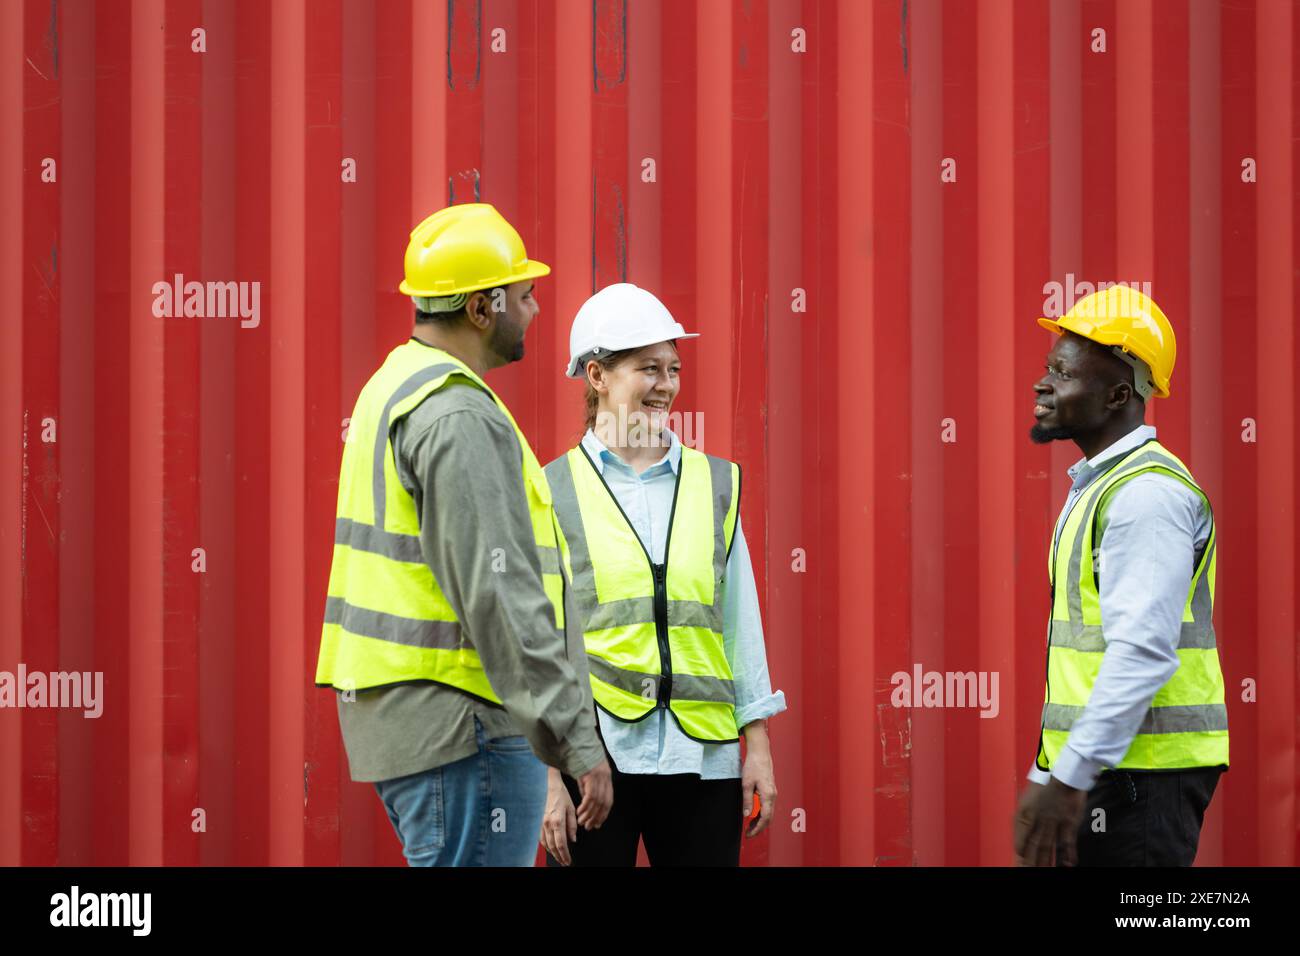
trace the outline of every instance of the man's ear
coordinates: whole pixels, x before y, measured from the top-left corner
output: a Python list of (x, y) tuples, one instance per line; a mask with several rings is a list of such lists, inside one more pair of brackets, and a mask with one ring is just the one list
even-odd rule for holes
[(492, 315), (490, 306), (491, 304), (487, 294), (481, 291), (477, 291), (470, 293), (465, 306), (466, 315), (471, 324), (481, 330), (485, 330), (490, 324)]
[(1109, 399), (1107, 405), (1117, 410), (1133, 403), (1135, 397), (1132, 383), (1120, 382), (1111, 387)]

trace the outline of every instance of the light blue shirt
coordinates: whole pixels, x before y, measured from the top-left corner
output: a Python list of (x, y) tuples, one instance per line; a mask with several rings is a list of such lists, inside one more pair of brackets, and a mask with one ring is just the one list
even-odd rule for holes
[[(1117, 765), (1129, 748), (1156, 693), (1177, 671), (1181, 622), (1196, 564), (1203, 554), (1211, 529), (1211, 517), (1203, 499), (1181, 482), (1163, 473), (1147, 472), (1132, 479), (1112, 494), (1102, 532), (1100, 602), (1106, 646), (1099, 672), (1085, 708), (1071, 728), (1069, 737), (1054, 761), (1050, 775), (1076, 789), (1090, 790), (1102, 769)], [(1156, 435), (1155, 428), (1143, 424), (1091, 459), (1081, 459), (1067, 471), (1074, 483), (1056, 525), (1054, 541), (1058, 538), (1065, 518), (1078, 496), (1116, 461)], [(1050, 774), (1034, 766), (1028, 776), (1035, 783), (1046, 784)]]
[[(786, 708), (783, 692), (771, 692), (756, 584), (738, 513), (733, 543), (724, 573), (723, 618), (724, 651), (734, 675), (737, 726), (773, 716)], [(703, 780), (740, 777), (740, 743), (704, 744), (685, 735), (665, 709), (656, 709), (649, 717), (634, 723), (621, 722), (597, 707), (601, 732), (617, 770), (631, 774), (699, 774)], [(581, 442), (655, 563), (663, 563), (681, 450), (680, 440), (670, 430), (663, 431), (670, 444), (663, 458), (639, 475), (589, 429)]]

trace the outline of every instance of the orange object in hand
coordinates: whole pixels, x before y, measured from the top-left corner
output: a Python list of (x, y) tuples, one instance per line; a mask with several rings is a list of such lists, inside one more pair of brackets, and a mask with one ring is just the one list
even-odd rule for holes
[(759, 816), (761, 809), (761, 801), (757, 792), (753, 793), (751, 813), (747, 819), (749, 820), (753, 820)]

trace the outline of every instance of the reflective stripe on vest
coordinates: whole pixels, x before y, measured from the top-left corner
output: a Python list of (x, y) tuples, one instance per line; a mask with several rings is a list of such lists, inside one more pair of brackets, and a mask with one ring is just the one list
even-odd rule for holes
[[(1101, 550), (1105, 514), (1115, 490), (1141, 473), (1160, 472), (1180, 481), (1209, 503), (1184, 464), (1153, 439), (1126, 455), (1080, 493), (1062, 524), (1059, 538), (1049, 550), (1049, 579), (1054, 590), (1049, 624), (1047, 680), (1038, 766), (1048, 770), (1087, 703), (1100, 668), (1106, 644), (1101, 616), (1099, 578), (1105, 569), (1093, 565)], [(1118, 769), (1170, 769), (1228, 764), (1228, 735), (1224, 688), (1212, 620), (1217, 555), (1216, 533), (1211, 512), (1211, 530), (1203, 554), (1193, 573), (1182, 617), (1178, 646), (1179, 668), (1155, 696), (1128, 751), (1117, 765)]]
[(399, 481), (390, 435), (394, 425), (429, 396), (457, 377), (486, 391), (514, 427), (522, 452), (522, 470), (543, 586), (553, 606), (555, 628), (563, 630), (562, 550), (544, 472), (509, 411), (479, 376), (448, 352), (410, 341), (393, 350), (359, 395), (351, 420), (340, 473), (334, 549), (316, 678), (316, 685), (359, 690), (420, 680), (441, 683), (494, 704), (501, 704), (483, 670), (480, 658), (424, 559), (419, 539), (420, 519), (414, 499)]
[(669, 709), (685, 734), (707, 743), (736, 741), (734, 682), (722, 643), (724, 575), (738, 512), (740, 472), (736, 464), (683, 446), (666, 545), (666, 564), (656, 566), (593, 461), (580, 446), (545, 467), (573, 570), (573, 593), (580, 612), (595, 703), (614, 717), (630, 722), (645, 718), (658, 707)]

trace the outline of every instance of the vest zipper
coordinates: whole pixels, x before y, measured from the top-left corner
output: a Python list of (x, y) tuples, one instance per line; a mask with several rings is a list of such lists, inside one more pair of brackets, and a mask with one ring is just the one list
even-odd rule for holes
[[(1049, 602), (1049, 619), (1048, 642), (1045, 657), (1045, 690), (1046, 696), (1045, 705), (1050, 703), (1050, 658), (1051, 652), (1050, 636), (1054, 621), (1056, 564), (1059, 553), (1060, 536), (1056, 535), (1054, 528), (1054, 534), (1051, 559), (1053, 577)], [(1040, 720), (1040, 733), (1039, 746), (1034, 765), (1043, 771), (1050, 771), (1050, 767), (1038, 767), (1038, 756), (1045, 754), (1044, 742), (1045, 732), (1045, 714)], [(1063, 534), (1072, 512), (1084, 495), (1082, 489), (1066, 512), (1060, 524), (1060, 533)]]
[[(1053, 582), (1051, 589), (1051, 597), (1049, 603), (1049, 622), (1048, 643), (1045, 656), (1045, 685), (1046, 703), (1050, 703), (1051, 698), (1050, 691), (1050, 635), (1053, 622), (1055, 586)], [(1039, 757), (1045, 754), (1044, 742), (1045, 730), (1045, 720), (1040, 717), (1040, 733), (1039, 744), (1035, 760), (1035, 767), (1044, 771), (1050, 771), (1050, 767), (1038, 767)], [(1055, 548), (1053, 558), (1053, 568), (1055, 568)]]
[[(1059, 551), (1060, 539), (1054, 528), (1051, 560), (1052, 574), (1051, 595), (1049, 601), (1049, 619), (1048, 642), (1045, 655), (1045, 706), (1051, 702), (1050, 687), (1050, 636), (1054, 621), (1056, 564)], [(1045, 735), (1045, 714), (1040, 719), (1040, 732), (1039, 747), (1036, 755), (1035, 766), (1044, 771), (1050, 771), (1050, 767), (1038, 767), (1039, 755), (1045, 755), (1044, 739)], [(1060, 533), (1063, 534), (1070, 516), (1084, 494), (1082, 490), (1067, 510), (1060, 524)]]
[(578, 449), (588, 461), (635, 538), (640, 545), (652, 572), (654, 583), (654, 608), (657, 644), (660, 656), (661, 678), (656, 699), (658, 708), (667, 709), (671, 699), (672, 680), (671, 659), (668, 632), (668, 602), (666, 586), (666, 561), (669, 554), (684, 461), (679, 459), (664, 548), (664, 564), (655, 564), (646, 545), (640, 538), (618, 499), (604, 478), (603, 474), (583, 445), (579, 444)]
[(659, 685), (657, 700), (658, 706), (662, 709), (666, 709), (670, 703), (672, 688), (672, 673), (671, 656), (668, 635), (668, 603), (666, 585), (666, 564), (652, 564), (655, 590), (654, 597), (655, 619), (657, 638), (661, 662), (661, 670), (662, 678)]

